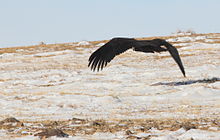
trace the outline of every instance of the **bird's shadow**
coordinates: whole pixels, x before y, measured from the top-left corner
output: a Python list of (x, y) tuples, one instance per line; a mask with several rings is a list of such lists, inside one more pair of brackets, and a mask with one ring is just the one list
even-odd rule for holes
[(157, 86), (161, 85), (174, 86), (189, 85), (197, 83), (212, 83), (220, 81), (220, 78), (216, 77), (212, 77), (214, 78), (201, 79), (197, 80), (189, 80), (185, 81), (171, 82), (160, 82), (150, 85), (153, 86)]

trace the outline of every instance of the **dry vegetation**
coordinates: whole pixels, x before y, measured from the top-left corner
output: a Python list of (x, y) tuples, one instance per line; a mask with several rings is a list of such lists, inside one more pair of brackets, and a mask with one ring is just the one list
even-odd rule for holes
[(157, 135), (152, 135), (145, 137), (141, 137), (135, 136), (139, 133), (151, 133), (149, 132), (151, 129), (164, 130), (175, 131), (181, 128), (183, 128), (187, 131), (191, 129), (199, 129), (203, 130), (216, 131), (211, 129), (212, 128), (220, 127), (220, 118), (215, 118), (209, 119), (211, 118), (183, 119), (147, 119), (125, 120), (87, 120), (83, 119), (73, 118), (69, 120), (61, 121), (20, 121), (14, 118), (7, 118), (7, 119), (0, 121), (0, 128), (3, 129), (9, 130), (10, 135), (15, 137), (19, 136), (31, 135), (38, 136), (41, 138), (46, 138), (52, 136), (62, 137), (73, 136), (79, 136), (92, 135), (97, 132), (110, 133), (116, 133), (120, 132), (124, 133), (128, 139), (149, 139)]
[[(13, 137), (19, 137), (29, 135), (33, 135), (38, 136), (41, 138), (46, 138), (52, 136), (66, 137), (67, 135), (73, 136), (92, 135), (97, 132), (103, 132), (116, 133), (121, 132), (125, 135), (127, 139), (149, 139), (157, 135), (152, 135), (145, 137), (139, 137), (135, 135), (142, 132), (148, 133), (151, 129), (164, 130), (174, 131), (183, 128), (187, 131), (191, 129), (199, 129), (211, 131), (219, 131), (211, 128), (216, 128), (220, 129), (220, 118), (216, 118), (212, 117), (212, 118), (183, 119), (177, 118), (151, 119), (144, 119), (122, 120), (91, 120), (85, 119), (73, 118), (69, 120), (61, 120), (53, 121), (49, 120), (41, 121), (37, 121), (18, 120), (15, 118), (8, 118), (4, 120), (0, 121), (0, 129), (7, 130), (9, 135)], [(75, 43), (53, 44), (42, 44), (38, 45), (21, 47), (7, 48), (0, 48), (0, 54), (7, 53), (33, 54), (45, 52), (61, 51), (66, 50), (76, 50), (80, 47), (75, 47)], [(220, 34), (216, 34), (197, 34), (185, 35), (185, 37), (208, 36), (213, 36), (213, 42), (205, 42), (208, 43), (220, 43), (220, 38), (217, 38)], [(81, 47), (93, 47), (98, 44), (107, 42), (107, 40), (102, 41), (89, 41), (90, 45), (79, 46)], [(137, 38), (141, 40), (144, 39), (150, 39), (159, 38), (168, 39), (172, 38), (181, 37), (181, 36), (165, 36), (159, 37)], [(155, 58), (160, 59), (169, 56), (154, 56)], [(195, 109), (193, 113), (199, 112), (199, 107), (194, 107), (198, 109)], [(182, 57), (189, 56), (193, 54), (183, 54)], [(61, 95), (70, 94), (65, 92), (60, 92)], [(198, 40), (197, 42), (203, 43), (205, 40)], [(177, 42), (180, 43), (190, 43), (190, 41), (185, 42)], [(177, 48), (181, 48), (182, 46), (177, 45)], [(42, 57), (40, 56), (34, 56), (37, 57)], [(49, 84), (45, 86), (50, 86)], [(185, 109), (181, 111), (186, 111)], [(77, 93), (74, 94), (77, 95)]]
[[(76, 48), (73, 41), (73, 43), (54, 44), (42, 44), (30, 46), (24, 46), (8, 48), (0, 48), (0, 54), (5, 53), (19, 53), (19, 50), (26, 50), (22, 53), (26, 52), (28, 54), (30, 54), (38, 52), (58, 51), (66, 50), (67, 49), (71, 50), (75, 50)], [(162, 36), (152, 37), (136, 38), (139, 40), (148, 40), (158, 38), (167, 39), (179, 37), (189, 37), (204, 36), (213, 36), (213, 38), (211, 38), (216, 40), (213, 42), (205, 42), (208, 43), (212, 43), (212, 44), (216, 43), (220, 43), (220, 38), (215, 37), (216, 35), (217, 37), (220, 33), (210, 33), (208, 34), (196, 34), (188, 35), (170, 36)], [(91, 45), (80, 46), (83, 47), (91, 47), (100, 43), (105, 43), (109, 40), (103, 40), (101, 41), (91, 41), (89, 42)], [(191, 43), (188, 41), (186, 42), (177, 42), (180, 43)], [(200, 40), (197, 42), (204, 42), (204, 40)], [(180, 47), (182, 46), (177, 46), (177, 48)]]

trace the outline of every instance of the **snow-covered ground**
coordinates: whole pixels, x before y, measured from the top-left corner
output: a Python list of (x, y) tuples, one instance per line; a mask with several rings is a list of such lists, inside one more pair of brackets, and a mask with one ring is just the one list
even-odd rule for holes
[[(61, 49), (57, 50), (52, 47), (45, 48), (36, 47), (31, 49), (25, 48), (20, 48), (13, 52), (0, 54), (0, 85), (1, 89), (0, 94), (0, 120), (10, 117), (14, 117), (25, 122), (24, 125), (29, 124), (26, 122), (43, 121), (64, 121), (73, 118), (77, 118), (89, 120), (103, 120), (107, 121), (122, 120), (136, 120), (145, 121), (150, 119), (161, 120), (171, 119), (172, 120), (211, 120), (216, 121), (216, 125), (207, 125), (206, 130), (197, 128), (188, 130), (181, 128), (174, 130), (159, 130), (155, 128), (150, 129), (141, 133), (134, 132), (135, 137), (147, 138), (155, 140), (164, 139), (170, 140), (181, 139), (207, 139), (220, 140), (220, 51), (220, 34), (207, 34), (205, 35), (181, 36), (172, 36), (166, 40), (177, 46), (185, 67), (187, 78), (183, 77), (178, 67), (170, 56), (168, 52), (157, 54), (151, 54), (129, 51), (115, 58), (103, 71), (97, 72), (93, 72), (87, 67), (90, 54), (97, 49), (99, 45), (92, 45), (92, 43), (84, 43), (69, 47), (60, 46)], [(97, 132), (91, 135), (76, 135), (61, 139), (89, 139), (87, 138), (99, 139), (103, 138), (110, 139), (124, 139), (128, 138), (123, 131), (117, 131), (117, 133), (105, 132)], [(10, 138), (11, 132), (7, 129), (0, 130), (0, 137)], [(21, 132), (21, 136), (14, 138), (21, 139), (33, 139), (37, 137), (32, 135), (24, 136)], [(58, 139), (55, 136), (50, 139)]]

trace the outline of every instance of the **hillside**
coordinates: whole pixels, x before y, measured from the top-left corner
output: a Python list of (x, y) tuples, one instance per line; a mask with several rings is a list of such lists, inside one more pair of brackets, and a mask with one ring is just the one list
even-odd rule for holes
[[(177, 47), (185, 67), (187, 78), (183, 77), (178, 67), (170, 56), (168, 52), (153, 54), (149, 54), (137, 52), (130, 50), (117, 57), (105, 68), (100, 72), (93, 72), (87, 67), (90, 54), (107, 41), (88, 41), (59, 44), (45, 44), (30, 46), (11, 48), (0, 48), (0, 104), (1, 108), (0, 113), (0, 137), (6, 139), (33, 139), (38, 137), (33, 135), (46, 135), (38, 132), (56, 128), (69, 135), (68, 139), (98, 139), (102, 138), (111, 139), (150, 139), (154, 140), (165, 139), (172, 140), (177, 139), (184, 140), (193, 138), (194, 139), (204, 140), (208, 139), (219, 140), (220, 134), (220, 34), (216, 33), (209, 34), (199, 34), (164, 36), (158, 38), (164, 38), (172, 44)], [(158, 37), (151, 37), (149, 38), (138, 38), (141, 39), (152, 39)], [(13, 119), (6, 119), (14, 116), (17, 120)], [(50, 139), (56, 139), (55, 136)]]

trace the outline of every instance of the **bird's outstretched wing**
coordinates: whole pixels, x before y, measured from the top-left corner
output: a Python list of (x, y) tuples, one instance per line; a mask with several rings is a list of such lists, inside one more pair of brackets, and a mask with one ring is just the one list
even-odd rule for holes
[(114, 38), (102, 46), (93, 53), (92, 54), (89, 59), (89, 64), (87, 65), (92, 67), (90, 68), (94, 71), (96, 70), (98, 71), (107, 65), (107, 63), (111, 61), (115, 56), (120, 54), (131, 48), (136, 45), (137, 40), (136, 40), (132, 38)]
[(172, 57), (178, 65), (184, 77), (186, 76), (185, 73), (184, 67), (182, 63), (181, 59), (178, 52), (176, 48), (169, 43), (164, 40), (164, 44), (163, 44), (167, 49), (171, 55)]
[[(142, 40), (138, 41), (139, 43), (137, 44), (142, 44), (138, 46), (133, 50), (137, 51), (148, 52), (146, 53), (150, 52), (152, 53), (156, 52), (169, 51), (169, 53), (170, 53), (172, 57), (178, 65), (181, 71), (185, 78), (185, 71), (180, 57), (178, 52), (176, 48), (165, 40), (161, 39), (154, 39), (152, 40)], [(164, 46), (165, 48), (161, 47)]]

